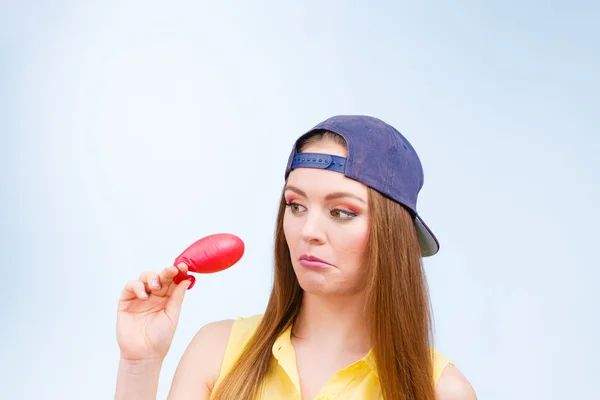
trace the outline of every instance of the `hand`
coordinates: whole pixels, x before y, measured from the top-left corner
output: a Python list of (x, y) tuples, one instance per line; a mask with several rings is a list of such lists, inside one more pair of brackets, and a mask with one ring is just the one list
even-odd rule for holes
[(182, 263), (177, 266), (166, 267), (159, 275), (154, 272), (145, 272), (140, 275), (139, 280), (129, 281), (124, 288), (118, 304), (117, 325), (117, 339), (121, 352), (121, 358), (128, 361), (163, 360), (169, 350), (178, 322), (182, 303), (190, 281), (188, 280), (181, 281), (178, 285), (173, 282), (173, 278), (181, 271), (187, 272), (187, 265)]

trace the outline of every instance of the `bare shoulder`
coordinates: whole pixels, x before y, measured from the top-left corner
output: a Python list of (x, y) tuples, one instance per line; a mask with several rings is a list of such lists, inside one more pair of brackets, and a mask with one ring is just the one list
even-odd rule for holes
[(476, 400), (477, 398), (473, 387), (463, 374), (453, 365), (448, 365), (444, 370), (436, 386), (436, 396), (437, 400)]
[(208, 399), (213, 386), (219, 375), (225, 352), (234, 322), (234, 320), (223, 320), (209, 323), (200, 328), (193, 338), (182, 356), (175, 373), (168, 399)]
[[(186, 351), (205, 350), (211, 352), (209, 353), (222, 356), (228, 342), (231, 332), (235, 320), (229, 319), (231, 320), (224, 320), (211, 322), (201, 327), (191, 341)], [(207, 356), (206, 352), (203, 352), (203, 357)]]

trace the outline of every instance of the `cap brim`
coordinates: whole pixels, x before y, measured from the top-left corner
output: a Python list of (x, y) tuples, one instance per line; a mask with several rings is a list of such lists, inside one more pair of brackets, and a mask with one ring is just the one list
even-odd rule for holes
[(423, 257), (427, 257), (435, 255), (439, 250), (440, 247), (437, 239), (433, 233), (427, 226), (421, 218), (417, 215), (414, 220), (419, 242), (420, 243), (421, 251)]

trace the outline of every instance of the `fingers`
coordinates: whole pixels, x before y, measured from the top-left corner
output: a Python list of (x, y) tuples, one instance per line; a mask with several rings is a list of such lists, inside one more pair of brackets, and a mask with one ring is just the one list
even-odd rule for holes
[(156, 272), (152, 271), (146, 271), (139, 275), (139, 280), (143, 283), (147, 292), (155, 294), (161, 289), (161, 284), (159, 276)]
[(137, 298), (144, 300), (148, 298), (148, 295), (144, 283), (138, 280), (131, 280), (133, 281), (128, 281), (124, 288), (121, 296), (121, 300), (129, 300)]
[(160, 273), (159, 277), (162, 284), (169, 285), (178, 274), (181, 270), (182, 273), (187, 273), (189, 267), (185, 263), (181, 263), (177, 266), (171, 266), (166, 268)]
[(186, 273), (188, 269), (187, 264), (182, 263), (178, 266), (170, 266), (165, 268), (159, 273), (152, 271), (148, 271), (144, 272), (140, 275), (139, 279), (144, 285), (146, 292), (159, 296), (165, 296), (174, 290), (174, 287), (171, 287), (174, 278), (181, 272)]
[(175, 288), (171, 294), (166, 306), (166, 312), (173, 320), (177, 320), (180, 314), (181, 306), (188, 288), (191, 282), (187, 279), (180, 282)]
[[(121, 300), (130, 300), (135, 298), (142, 299), (146, 299), (150, 293), (157, 296), (171, 295), (180, 285), (172, 285), (174, 279), (180, 272), (187, 273), (188, 267), (185, 263), (181, 263), (177, 266), (170, 266), (165, 268), (159, 273), (152, 271), (146, 271), (140, 274), (138, 280), (128, 281), (122, 293)], [(186, 287), (190, 282), (186, 280)]]

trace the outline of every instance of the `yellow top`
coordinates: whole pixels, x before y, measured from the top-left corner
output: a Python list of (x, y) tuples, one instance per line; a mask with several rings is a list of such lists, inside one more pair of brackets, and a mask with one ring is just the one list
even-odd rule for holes
[[(337, 372), (325, 385), (315, 398), (321, 400), (382, 399), (381, 391), (377, 374), (374, 355), (370, 352), (360, 360)], [(300, 400), (300, 386), (294, 349), (291, 342), (291, 326), (276, 340), (272, 348), (273, 356), (269, 370), (265, 378), (263, 396), (261, 400)], [(235, 321), (226, 349), (219, 377), (215, 384), (216, 387), (230, 370), (247, 343), (254, 333), (262, 318), (262, 313), (248, 318), (239, 318)], [(446, 366), (451, 363), (440, 353), (434, 350), (434, 366), (433, 377), (436, 385)]]

